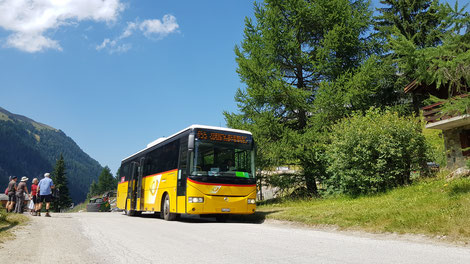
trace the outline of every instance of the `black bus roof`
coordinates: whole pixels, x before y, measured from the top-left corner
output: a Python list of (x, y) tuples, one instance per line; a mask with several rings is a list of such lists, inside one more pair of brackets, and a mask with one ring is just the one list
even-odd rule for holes
[(163, 144), (177, 138), (178, 136), (183, 134), (186, 132), (192, 131), (195, 129), (205, 129), (223, 131), (235, 133), (247, 134), (252, 135), (252, 133), (248, 131), (221, 127), (209, 126), (194, 124), (168, 137), (163, 137), (149, 143), (146, 148), (143, 149), (134, 154), (127, 157), (122, 160), (122, 162), (124, 162), (131, 158), (147, 151), (148, 150), (156, 148), (156, 146)]

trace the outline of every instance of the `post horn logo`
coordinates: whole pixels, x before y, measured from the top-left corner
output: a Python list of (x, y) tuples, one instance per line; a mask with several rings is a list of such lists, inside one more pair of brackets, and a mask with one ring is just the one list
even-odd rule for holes
[(153, 181), (150, 188), (150, 193), (153, 195), (155, 195), (157, 190), (157, 184), (158, 180), (153, 180)]
[(221, 186), (214, 186), (211, 191), (211, 193), (215, 193), (214, 194), (218, 192), (220, 190)]

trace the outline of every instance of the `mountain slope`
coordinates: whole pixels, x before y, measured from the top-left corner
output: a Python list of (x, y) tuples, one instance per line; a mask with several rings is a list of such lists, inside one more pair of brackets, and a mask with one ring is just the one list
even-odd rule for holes
[(102, 169), (101, 165), (82, 151), (76, 143), (62, 131), (38, 122), (24, 116), (13, 114), (0, 107), (0, 186), (5, 190), (8, 180), (8, 176), (13, 175), (20, 177), (23, 176), (30, 178), (28, 187), (31, 183), (32, 178), (36, 177), (40, 180), (45, 172), (51, 172), (57, 160), (62, 152), (65, 161), (70, 193), (72, 200), (76, 203), (84, 200), (88, 191), (89, 186), (93, 180), (97, 180), (98, 176)]

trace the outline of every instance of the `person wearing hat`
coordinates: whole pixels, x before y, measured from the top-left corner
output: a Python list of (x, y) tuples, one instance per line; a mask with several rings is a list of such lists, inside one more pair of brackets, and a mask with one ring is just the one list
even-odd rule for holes
[(7, 212), (12, 212), (16, 202), (16, 191), (17, 187), (16, 185), (17, 177), (15, 176), (11, 176), (10, 179), (8, 186), (8, 201), (6, 205), (6, 208)]
[(41, 179), (38, 185), (39, 198), (38, 215), (39, 217), (42, 207), (42, 203), (45, 202), (46, 204), (46, 217), (50, 217), (49, 211), (50, 203), (52, 199), (52, 190), (54, 187), (53, 181), (50, 177), (50, 173), (45, 173), (43, 179)]
[(18, 184), (16, 194), (17, 201), (15, 211), (15, 213), (23, 213), (24, 203), (25, 197), (25, 193), (29, 196), (28, 188), (27, 187), (26, 183), (28, 180), (29, 179), (25, 176), (24, 175), (21, 179), (21, 182)]

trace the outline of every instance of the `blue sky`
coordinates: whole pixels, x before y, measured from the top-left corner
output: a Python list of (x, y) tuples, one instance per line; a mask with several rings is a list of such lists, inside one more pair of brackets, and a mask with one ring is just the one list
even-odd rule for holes
[(244, 17), (253, 15), (253, 0), (198, 1), (108, 0), (102, 1), (84, 0), (53, 1), (47, 6), (43, 1), (5, 0), (0, 5), (0, 106), (14, 113), (23, 115), (62, 130), (77, 142), (80, 147), (103, 165), (107, 165), (115, 172), (123, 158), (143, 148), (150, 142), (162, 136), (167, 136), (192, 124), (226, 126), (222, 111), (236, 111), (236, 104), (233, 99), (236, 89), (242, 86), (236, 73), (234, 46), (240, 43), (243, 37)]
[[(80, 147), (103, 165), (108, 165), (114, 172), (119, 166), (121, 159), (143, 148), (150, 142), (161, 136), (167, 136), (192, 124), (224, 126), (225, 122), (222, 114), (224, 110), (233, 111), (237, 108), (233, 98), (237, 88), (241, 86), (237, 75), (233, 49), (242, 40), (244, 17), (252, 15), (252, 1), (143, 1), (121, 2), (125, 9), (117, 13), (115, 20), (103, 21), (69, 19), (74, 24), (57, 26), (44, 31), (43, 35), (59, 44), (59, 49), (46, 47), (39, 51), (29, 52), (8, 44), (8, 39), (16, 31), (0, 28), (0, 80), (1, 86), (0, 106), (14, 113), (20, 114), (62, 130), (77, 142)], [(147, 36), (137, 27), (132, 35), (119, 41), (118, 45), (130, 47), (127, 51), (117, 51), (110, 48), (97, 49), (107, 37), (111, 41), (119, 38), (131, 22), (137, 24), (157, 19), (163, 22), (164, 15), (173, 16), (178, 26), (176, 30), (165, 35), (157, 33)]]

